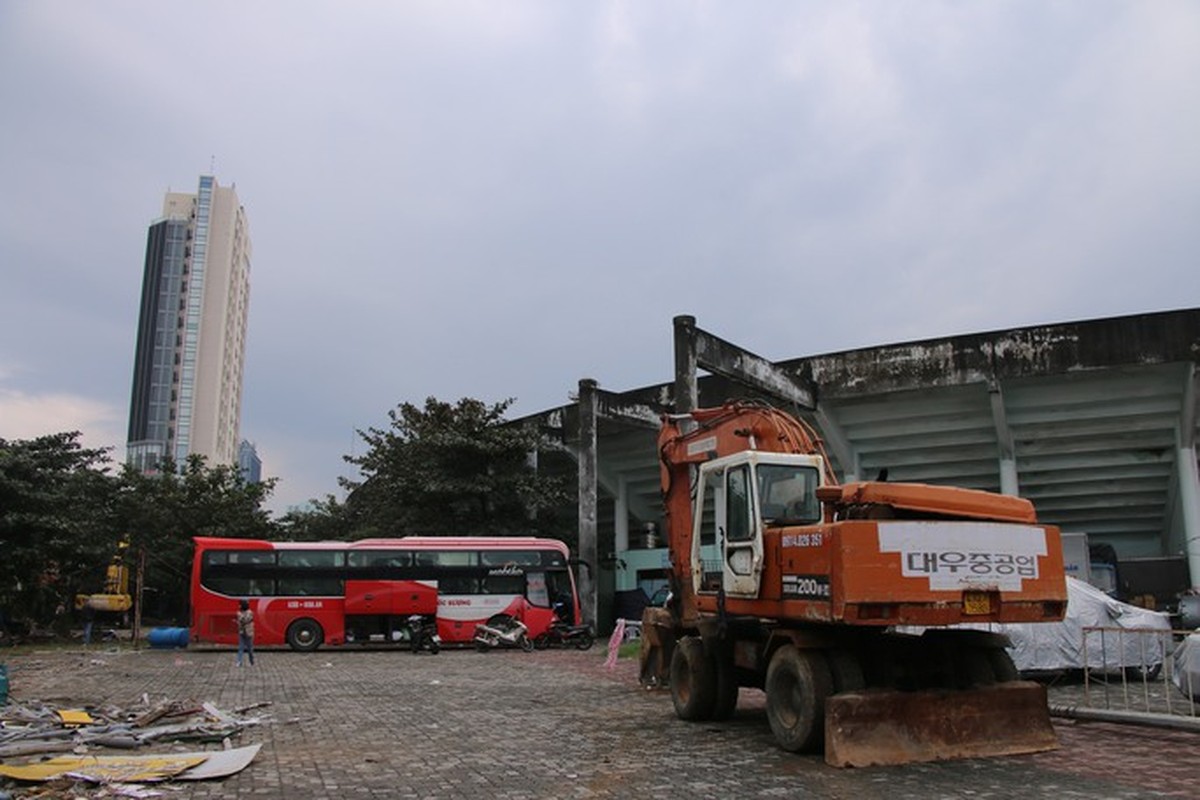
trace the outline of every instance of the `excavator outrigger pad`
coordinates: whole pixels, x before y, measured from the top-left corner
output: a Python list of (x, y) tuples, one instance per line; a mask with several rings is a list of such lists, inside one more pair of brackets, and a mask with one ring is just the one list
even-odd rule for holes
[(1057, 749), (1058, 742), (1050, 720), (1045, 686), (1031, 681), (1013, 681), (967, 690), (865, 691), (830, 696), (825, 705), (825, 761), (833, 767), (891, 765), (925, 761), (1033, 753)]

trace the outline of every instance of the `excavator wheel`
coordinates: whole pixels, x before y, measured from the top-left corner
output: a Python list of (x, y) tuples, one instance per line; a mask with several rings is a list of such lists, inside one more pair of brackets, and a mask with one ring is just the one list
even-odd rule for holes
[(987, 656), (997, 682), (1001, 683), (1020, 680), (1020, 673), (1007, 650), (999, 648), (989, 648), (987, 652)]
[(993, 685), (996, 681), (996, 675), (987, 651), (978, 647), (965, 647), (957, 656), (957, 682), (958, 688), (966, 689)]
[(713, 648), (711, 656), (712, 668), (714, 676), (714, 702), (711, 719), (721, 721), (729, 719), (736, 709), (738, 699), (739, 689), (731, 654), (727, 648), (718, 647)]
[(769, 663), (765, 685), (767, 717), (779, 747), (791, 752), (812, 751), (818, 748), (824, 734), (824, 707), (834, 685), (827, 660), (820, 651), (802, 651), (788, 643), (777, 650)]
[(833, 693), (837, 694), (848, 692), (858, 691), (866, 687), (866, 682), (862, 665), (858, 658), (850, 651), (834, 649), (826, 654), (829, 664), (833, 686)]
[(670, 682), (672, 701), (677, 715), (681, 720), (698, 721), (710, 719), (713, 713), (717, 688), (714, 664), (706, 655), (700, 637), (688, 636), (679, 640), (672, 656), (670, 667)]

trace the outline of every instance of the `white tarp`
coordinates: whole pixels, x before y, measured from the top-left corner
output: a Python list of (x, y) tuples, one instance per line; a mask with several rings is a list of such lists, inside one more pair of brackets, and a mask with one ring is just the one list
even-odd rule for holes
[[(1082, 669), (1110, 672), (1121, 668), (1134, 667), (1150, 671), (1160, 666), (1173, 649), (1169, 615), (1117, 601), (1088, 583), (1067, 576), (1068, 602), (1065, 618), (1061, 622), (965, 624), (957, 627), (986, 630), (1006, 634), (1011, 642), (1009, 652), (1019, 672), (1031, 672)], [(1085, 628), (1097, 629), (1088, 631), (1086, 659), (1083, 647)], [(900, 628), (902, 632), (920, 633), (921, 628)]]
[(1200, 633), (1191, 633), (1179, 644), (1174, 653), (1171, 680), (1184, 696), (1195, 701), (1200, 701)]
[[(993, 625), (991, 629), (1007, 634), (1012, 642), (1009, 652), (1021, 672), (1048, 670), (1075, 669), (1110, 670), (1126, 667), (1151, 669), (1162, 664), (1165, 651), (1172, 647), (1168, 634), (1171, 628), (1168, 615), (1117, 601), (1091, 585), (1067, 576), (1068, 602), (1065, 620), (1055, 623), (1021, 623)], [(1097, 630), (1088, 632), (1086, 658), (1083, 650), (1084, 628), (1107, 628), (1103, 633)]]

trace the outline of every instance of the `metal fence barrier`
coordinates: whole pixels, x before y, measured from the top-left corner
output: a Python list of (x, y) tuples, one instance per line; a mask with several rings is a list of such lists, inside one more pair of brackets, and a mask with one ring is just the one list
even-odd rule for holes
[(1157, 726), (1200, 731), (1200, 680), (1189, 669), (1177, 673), (1175, 653), (1192, 631), (1149, 628), (1096, 627), (1082, 628), (1082, 687), (1054, 687), (1051, 692), (1051, 713), (1057, 716)]

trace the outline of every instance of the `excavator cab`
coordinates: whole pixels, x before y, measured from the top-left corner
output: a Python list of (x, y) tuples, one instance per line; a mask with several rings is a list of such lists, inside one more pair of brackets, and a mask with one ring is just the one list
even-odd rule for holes
[(821, 521), (821, 508), (816, 492), (821, 485), (824, 472), (821, 458), (817, 456), (744, 451), (727, 457), (715, 459), (700, 465), (693, 518), (692, 555), (691, 561), (694, 590), (699, 594), (714, 593), (721, 589), (726, 596), (754, 599), (760, 595), (764, 560), (764, 530), (770, 526), (815, 524)]

